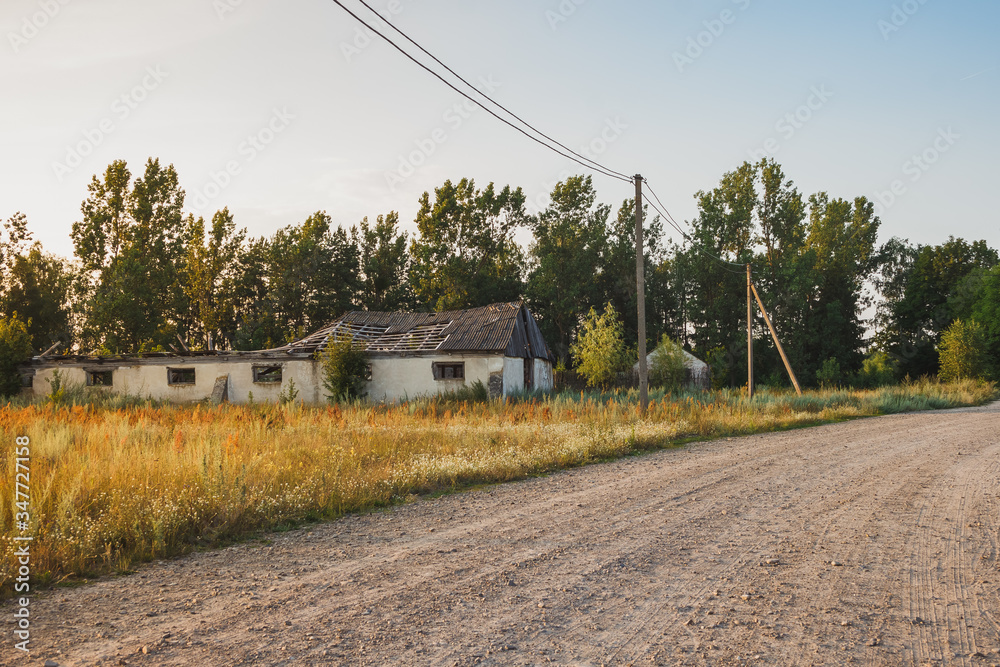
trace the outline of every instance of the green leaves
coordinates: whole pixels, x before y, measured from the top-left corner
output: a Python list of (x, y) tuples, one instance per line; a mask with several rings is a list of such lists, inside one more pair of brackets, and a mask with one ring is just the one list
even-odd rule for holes
[(32, 352), (31, 336), (28, 332), (30, 320), (26, 322), (15, 313), (9, 317), (0, 318), (0, 396), (5, 398), (15, 395), (20, 391), (21, 383), (18, 366), (30, 359)]
[(974, 320), (957, 320), (943, 333), (940, 348), (940, 369), (939, 378), (945, 382), (966, 379), (983, 379), (986, 362), (986, 341), (984, 328)]
[(354, 346), (352, 337), (344, 337), (337, 339), (331, 338), (324, 349), (317, 356), (323, 371), (323, 383), (328, 393), (327, 397), (330, 402), (348, 401), (362, 396), (368, 364), (367, 356), (364, 351)]
[(94, 177), (89, 187), (89, 195), (81, 208), (84, 217), (73, 225), (72, 236), (76, 255), (85, 271), (78, 286), (78, 309), (85, 322), (82, 333), (84, 347), (92, 349), (101, 347), (134, 352), (144, 345), (161, 345), (173, 338), (182, 305), (182, 290), (178, 288), (183, 255), (182, 236), (184, 229), (181, 213), (184, 197), (173, 166), (162, 168), (158, 160), (149, 159), (143, 175), (133, 182), (125, 161), (117, 161), (108, 167), (102, 179)]
[(622, 323), (613, 305), (609, 303), (603, 314), (599, 315), (591, 308), (576, 341), (570, 349), (576, 359), (578, 372), (586, 378), (588, 386), (606, 388), (612, 385), (621, 373), (627, 371), (630, 366), (630, 356), (624, 340)]
[(447, 181), (435, 191), (435, 200), (432, 205), (428, 192), (423, 194), (416, 219), (419, 235), (411, 244), (411, 281), (418, 304), (428, 309), (441, 311), (474, 307), (497, 302), (519, 301), (523, 290), (524, 256), (514, 237), (514, 231), (526, 225), (525, 196), (520, 188), (513, 190), (508, 185), (498, 194), (492, 182), (483, 190), (477, 190), (472, 179), (463, 179), (457, 184)]

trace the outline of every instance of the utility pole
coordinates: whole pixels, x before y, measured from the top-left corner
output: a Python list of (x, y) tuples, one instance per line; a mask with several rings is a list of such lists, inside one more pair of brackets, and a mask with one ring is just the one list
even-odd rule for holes
[(751, 284), (754, 295), (763, 317), (769, 329), (778, 351), (785, 366), (787, 372), (798, 395), (802, 396), (802, 391), (786, 354), (777, 335), (776, 331), (770, 319), (767, 314), (760, 296), (755, 287)]
[(752, 299), (753, 301), (752, 287), (751, 266), (748, 262), (746, 266), (747, 276), (747, 331), (748, 353), (748, 398), (752, 398), (754, 393), (753, 356), (752, 316), (753, 312)]
[(642, 176), (638, 174), (634, 176), (636, 189), (635, 204), (635, 224), (637, 291), (638, 329), (639, 396), (641, 412), (644, 416), (648, 407), (648, 375), (646, 345), (645, 291), (644, 270), (642, 194)]

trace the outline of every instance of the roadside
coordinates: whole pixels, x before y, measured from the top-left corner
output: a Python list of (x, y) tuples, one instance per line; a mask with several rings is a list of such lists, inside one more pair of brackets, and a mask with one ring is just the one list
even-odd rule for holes
[[(400, 664), (418, 665), (651, 664), (729, 665), (1000, 664), (1000, 403), (985, 407), (882, 417), (808, 429), (707, 442), (411, 504), (142, 568), (139, 574), (48, 594), (33, 603), (33, 663), (52, 658), (61, 665)], [(25, 664), (6, 631), (0, 649), (0, 664)]]

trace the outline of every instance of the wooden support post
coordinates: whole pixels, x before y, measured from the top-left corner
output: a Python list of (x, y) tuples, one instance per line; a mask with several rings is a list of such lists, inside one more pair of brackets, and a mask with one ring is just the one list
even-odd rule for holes
[(646, 344), (645, 292), (644, 269), (642, 195), (642, 176), (637, 174), (634, 178), (636, 191), (635, 202), (635, 226), (637, 293), (638, 337), (639, 392), (641, 414), (645, 415), (648, 407), (648, 374)]
[(752, 398), (754, 394), (753, 355), (752, 315), (753, 314), (752, 303), (752, 289), (751, 266), (748, 262), (746, 266), (747, 274), (747, 333), (748, 355), (748, 398)]
[(43, 352), (38, 357), (43, 358), (54, 352), (55, 350), (63, 345), (63, 341), (58, 341), (49, 348)]
[(789, 376), (798, 395), (802, 396), (802, 391), (785, 352), (780, 342), (770, 319), (767, 314), (761, 299), (755, 287), (751, 284), (752, 290), (764, 319), (769, 329)]

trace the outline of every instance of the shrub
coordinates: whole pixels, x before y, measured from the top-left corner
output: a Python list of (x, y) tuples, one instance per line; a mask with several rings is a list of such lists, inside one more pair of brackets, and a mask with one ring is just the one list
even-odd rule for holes
[(628, 351), (624, 342), (623, 326), (614, 307), (609, 302), (604, 313), (598, 316), (595, 310), (591, 308), (577, 339), (571, 347), (571, 351), (576, 359), (578, 372), (587, 378), (587, 386), (607, 388), (614, 382), (618, 374), (628, 369), (629, 365)]
[(664, 334), (659, 344), (651, 355), (649, 371), (649, 381), (651, 385), (662, 387), (665, 391), (672, 392), (683, 388), (687, 375), (686, 356), (681, 345)]
[(330, 402), (348, 401), (362, 397), (368, 360), (364, 351), (354, 346), (352, 337), (339, 340), (329, 340), (325, 349), (317, 354), (322, 367), (324, 386), (328, 392), (327, 397)]
[(943, 333), (940, 348), (940, 379), (947, 382), (964, 379), (982, 379), (985, 371), (986, 359), (986, 344), (985, 333), (982, 326), (974, 320), (957, 320)]
[(865, 359), (857, 378), (857, 385), (864, 388), (877, 388), (894, 384), (896, 375), (894, 365), (888, 353), (884, 351), (874, 351)]
[(717, 390), (721, 390), (728, 387), (730, 366), (729, 356), (724, 347), (720, 346), (708, 351), (705, 359), (709, 366), (711, 371), (711, 381), (712, 389)]
[(816, 375), (821, 387), (825, 388), (835, 386), (841, 381), (841, 370), (839, 362), (833, 356), (822, 363)]
[(31, 322), (21, 320), (15, 312), (8, 318), (0, 318), (0, 397), (6, 398), (19, 394), (21, 387), (21, 379), (18, 366), (29, 360), (33, 352), (31, 335), (27, 332)]

